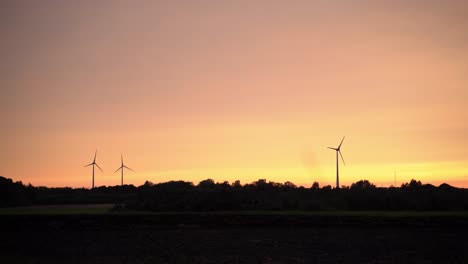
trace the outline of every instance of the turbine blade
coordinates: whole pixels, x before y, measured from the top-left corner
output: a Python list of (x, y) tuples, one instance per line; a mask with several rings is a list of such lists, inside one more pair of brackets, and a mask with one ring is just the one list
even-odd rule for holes
[(130, 168), (124, 165), (123, 167), (129, 169), (127, 170), (135, 171)]
[(340, 155), (344, 165), (346, 165), (345, 161), (342, 155), (341, 151), (338, 151)]
[(90, 163), (90, 164), (83, 166), (86, 167), (93, 165), (95, 163)]
[(102, 173), (103, 171), (97, 163), (93, 163), (101, 170)]
[(118, 172), (121, 168), (122, 170), (122, 167), (119, 167), (114, 173)]
[(94, 161), (95, 163), (97, 154), (97, 149), (96, 149), (94, 158), (93, 162)]
[(123, 167), (123, 155), (121, 153), (121, 164)]
[(343, 142), (345, 138), (346, 137), (343, 137), (338, 147), (338, 149), (340, 149)]
[(337, 151), (338, 149), (330, 147), (327, 147), (327, 148)]

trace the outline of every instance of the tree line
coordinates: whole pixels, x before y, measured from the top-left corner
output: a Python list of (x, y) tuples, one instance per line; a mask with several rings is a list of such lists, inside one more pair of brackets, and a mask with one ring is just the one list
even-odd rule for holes
[(130, 185), (108, 187), (104, 186), (92, 189), (78, 188), (58, 188), (36, 187), (30, 184), (25, 185), (21, 182), (14, 182), (10, 179), (0, 177), (0, 207), (54, 204), (84, 204), (107, 203), (117, 204), (116, 209), (121, 209), (159, 211), (218, 211), (241, 210), (296, 210), (317, 211), (352, 210), (468, 210), (468, 190), (463, 188), (456, 188), (446, 184), (435, 186), (428, 184), (423, 184), (419, 181), (413, 180), (398, 187), (379, 188), (365, 179), (339, 189), (334, 189), (329, 185), (321, 187), (316, 182), (309, 188), (297, 186), (290, 182), (280, 183), (273, 182), (262, 179), (243, 185), (238, 181), (217, 183), (210, 179), (204, 180), (195, 185), (191, 182), (181, 181), (173, 181), (155, 184), (148, 181), (138, 187)]

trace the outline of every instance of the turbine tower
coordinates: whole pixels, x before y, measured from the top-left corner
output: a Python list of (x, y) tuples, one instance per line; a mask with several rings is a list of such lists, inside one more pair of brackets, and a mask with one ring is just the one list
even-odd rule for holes
[(103, 171), (96, 162), (96, 160), (97, 150), (96, 150), (94, 158), (92, 163), (89, 164), (84, 166), (85, 167), (91, 166), (93, 167), (92, 170), (92, 190), (94, 187), (94, 182), (95, 166), (97, 166), (101, 171), (102, 173)]
[(119, 172), (117, 171), (121, 170), (121, 186), (123, 186), (123, 182), (124, 168), (128, 169), (129, 170), (133, 171), (132, 169), (124, 165), (122, 153), (121, 155), (121, 167), (120, 167), (113, 173)]
[(338, 154), (340, 155), (344, 165), (345, 163), (344, 159), (341, 153), (341, 147), (345, 137), (343, 137), (338, 147), (336, 148), (328, 147), (328, 148), (336, 151), (336, 187), (337, 189), (340, 188), (339, 185), (339, 165)]

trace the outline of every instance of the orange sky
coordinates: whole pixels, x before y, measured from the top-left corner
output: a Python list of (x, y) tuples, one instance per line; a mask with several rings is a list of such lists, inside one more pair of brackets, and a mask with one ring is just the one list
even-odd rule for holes
[(170, 1), (4, 1), (0, 2), (0, 121), (0, 175), (35, 185), (89, 187), (91, 183), (91, 169), (82, 167), (92, 161), (94, 150), (98, 149), (97, 161), (105, 171), (96, 173), (96, 185), (115, 185), (120, 183), (119, 174), (112, 174), (119, 166), (120, 153), (124, 154), (125, 163), (136, 171), (126, 173), (125, 182), (140, 185), (146, 180), (154, 182), (173, 180), (199, 181), (208, 178), (246, 183), (262, 178), (278, 182), (291, 181), (299, 185), (310, 186), (313, 181), (335, 185), (335, 154), (326, 146), (336, 146), (346, 134), (342, 149), (347, 165), (340, 167), (341, 183), (346, 185), (361, 179), (367, 179), (379, 186), (394, 184), (394, 171), (397, 171), (397, 185), (415, 178), (424, 182), (468, 187), (468, 109), (465, 104), (468, 94), (468, 4), (459, 1)]

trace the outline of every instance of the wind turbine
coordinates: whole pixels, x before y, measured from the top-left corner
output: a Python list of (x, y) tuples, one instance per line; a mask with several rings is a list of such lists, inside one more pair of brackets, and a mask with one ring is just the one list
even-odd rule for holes
[(339, 185), (339, 165), (338, 154), (340, 155), (344, 165), (345, 165), (345, 162), (343, 157), (341, 153), (341, 147), (345, 137), (343, 137), (338, 147), (336, 148), (328, 147), (328, 148), (336, 151), (336, 188), (340, 188)]
[(94, 182), (95, 166), (97, 166), (101, 171), (102, 173), (103, 171), (96, 162), (97, 149), (94, 156), (93, 162), (89, 164), (84, 166), (85, 167), (91, 166), (93, 167), (92, 172), (92, 190), (94, 187)]
[(128, 169), (129, 170), (133, 171), (132, 169), (124, 165), (123, 161), (123, 157), (121, 153), (121, 167), (120, 167), (113, 173), (119, 172), (117, 171), (121, 170), (121, 186), (123, 186), (123, 182), (124, 168)]

